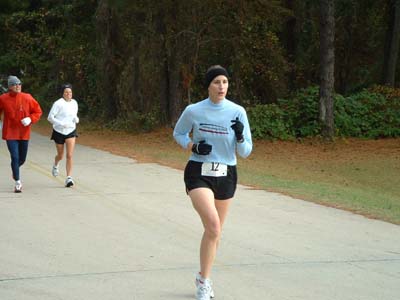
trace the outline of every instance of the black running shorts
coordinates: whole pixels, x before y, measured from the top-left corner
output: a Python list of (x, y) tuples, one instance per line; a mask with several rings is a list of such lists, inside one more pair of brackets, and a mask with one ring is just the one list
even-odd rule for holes
[(235, 194), (237, 182), (237, 173), (236, 166), (227, 166), (227, 175), (219, 177), (205, 176), (201, 174), (202, 170), (202, 162), (188, 161), (184, 173), (184, 179), (187, 193), (188, 192), (193, 189), (200, 188), (208, 188), (212, 190), (214, 194), (214, 198), (218, 200), (224, 200), (232, 198)]
[(53, 131), (51, 136), (51, 140), (54, 140), (56, 144), (64, 144), (66, 139), (76, 137), (78, 136), (76, 130), (73, 131), (67, 135), (64, 135), (54, 130)]

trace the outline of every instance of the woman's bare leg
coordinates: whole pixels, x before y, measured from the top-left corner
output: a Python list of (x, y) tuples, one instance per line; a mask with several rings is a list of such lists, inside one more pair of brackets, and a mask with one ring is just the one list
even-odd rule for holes
[(55, 157), (54, 164), (56, 166), (58, 166), (59, 162), (63, 159), (64, 151), (64, 145), (62, 144), (57, 144), (56, 142), (55, 146), (56, 144), (56, 149), (57, 153)]
[(76, 139), (74, 136), (73, 138), (69, 138), (65, 140), (66, 146), (66, 168), (67, 176), (71, 176), (72, 172), (73, 158), (73, 153), (75, 145), (75, 141)]
[[(217, 210), (219, 216), (221, 232), (222, 234), (222, 229), (224, 222), (225, 222), (228, 211), (233, 198), (229, 198), (231, 199), (221, 200), (215, 200), (215, 206)], [(217, 242), (217, 249), (220, 241), (221, 235), (221, 234)]]
[[(192, 201), (193, 206), (198, 213), (203, 224), (204, 230), (200, 248), (200, 259), (201, 275), (205, 278), (209, 278), (216, 253), (218, 242), (220, 238), (223, 223), (227, 214), (228, 208), (231, 201), (227, 200), (222, 201), (214, 199), (214, 194), (209, 188), (197, 188), (190, 191), (189, 195)], [(224, 202), (226, 203), (219, 203)]]

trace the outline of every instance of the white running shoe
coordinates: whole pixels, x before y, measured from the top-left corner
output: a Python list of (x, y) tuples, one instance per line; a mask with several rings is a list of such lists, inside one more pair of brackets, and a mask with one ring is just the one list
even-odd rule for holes
[(212, 283), (210, 279), (205, 279), (199, 274), (201, 273), (197, 273), (195, 282), (197, 290), (196, 293), (196, 299), (199, 300), (209, 300), (214, 297), (214, 292), (212, 288)]
[(68, 176), (66, 180), (65, 181), (65, 187), (70, 187), (74, 185), (74, 182), (71, 176)]
[(22, 191), (22, 184), (20, 180), (16, 180), (18, 181), (15, 181), (15, 185), (14, 192), (17, 193), (21, 193)]
[(56, 177), (59, 175), (59, 169), (58, 165), (56, 166), (57, 165), (53, 165), (52, 170), (52, 174), (55, 178)]

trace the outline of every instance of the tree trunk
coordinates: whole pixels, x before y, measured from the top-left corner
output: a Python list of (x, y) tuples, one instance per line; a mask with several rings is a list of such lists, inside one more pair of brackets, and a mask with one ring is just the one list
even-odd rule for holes
[(322, 135), (325, 139), (332, 141), (334, 137), (334, 122), (333, 103), (334, 81), (334, 63), (335, 59), (334, 52), (335, 23), (334, 14), (334, 0), (321, 0), (320, 3), (320, 82), (320, 95), (319, 118), (321, 123)]
[(106, 119), (108, 120), (112, 120), (116, 118), (118, 113), (117, 90), (117, 82), (119, 71), (117, 61), (118, 63), (118, 56), (117, 54), (119, 30), (116, 22), (116, 15), (112, 8), (108, 5), (108, 1), (100, 1), (98, 7), (96, 14), (97, 18), (96, 27), (98, 35), (97, 39), (99, 52), (100, 53), (97, 68), (97, 89), (98, 95), (101, 95), (100, 100), (101, 104), (104, 106), (102, 110)]
[(342, 48), (340, 52), (336, 52), (336, 57), (339, 62), (340, 59), (340, 64), (336, 64), (336, 82), (335, 80), (336, 90), (341, 94), (347, 94), (348, 90), (351, 85), (351, 75), (354, 68), (352, 64), (353, 55), (354, 41), (352, 24), (354, 23), (355, 19), (355, 11), (353, 14), (349, 14), (343, 17), (344, 26), (341, 36), (342, 34), (343, 43), (347, 46)]
[(400, 0), (390, 0), (389, 7), (389, 23), (387, 35), (387, 39), (384, 59), (383, 74), (383, 82), (385, 85), (394, 86), (395, 84), (395, 78), (397, 61), (399, 52), (400, 32)]
[(297, 23), (296, 16), (294, 6), (295, 0), (286, 0), (286, 8), (292, 11), (293, 15), (290, 17), (286, 23), (286, 46), (288, 61), (290, 62), (289, 83), (288, 81), (289, 89), (291, 90), (295, 89), (296, 85), (296, 78), (295, 61), (297, 45), (295, 28), (296, 30), (296, 21)]
[(169, 93), (168, 98), (169, 120), (172, 127), (174, 127), (182, 111), (183, 101), (183, 95), (182, 82), (180, 74), (180, 69), (181, 63), (178, 46), (174, 50), (168, 58), (168, 79), (169, 79), (168, 83)]
[(160, 75), (159, 89), (160, 111), (160, 120), (162, 124), (168, 124), (170, 121), (170, 108), (169, 97), (170, 93), (169, 84), (168, 58), (167, 34), (166, 23), (164, 19), (164, 9), (160, 9), (157, 15), (155, 22), (155, 29), (160, 41), (160, 49), (159, 53), (160, 65)]

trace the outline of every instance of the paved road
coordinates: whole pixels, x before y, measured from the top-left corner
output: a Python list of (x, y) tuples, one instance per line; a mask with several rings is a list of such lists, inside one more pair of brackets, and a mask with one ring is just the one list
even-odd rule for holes
[[(78, 145), (75, 154), (75, 171), (76, 187), (68, 189), (63, 187), (65, 173), (62, 169), (60, 178), (52, 178), (50, 170), (55, 151), (52, 142), (46, 137), (34, 134), (31, 140), (27, 164), (22, 168), (23, 194), (12, 193), (8, 152), (3, 141), (0, 146), (0, 300), (7, 300), (109, 300), (194, 299), (194, 274), (198, 268), (198, 249), (201, 232), (200, 222), (184, 192), (181, 171), (153, 164), (140, 164), (130, 159)], [(216, 300), (245, 299), (270, 300), (396, 300), (400, 299), (400, 226), (369, 219), (346, 212), (317, 205), (277, 194), (240, 186), (227, 221), (213, 274)]]

